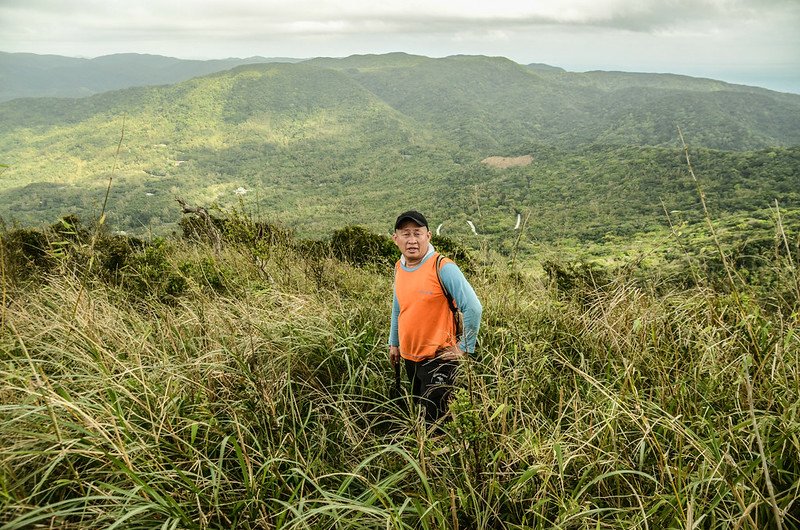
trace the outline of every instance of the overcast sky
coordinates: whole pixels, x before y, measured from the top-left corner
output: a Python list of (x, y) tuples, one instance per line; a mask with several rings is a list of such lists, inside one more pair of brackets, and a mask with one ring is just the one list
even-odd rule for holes
[(800, 93), (800, 0), (338, 0), (334, 1), (312, 0), (194, 0), (0, 0), (0, 51), (90, 57), (123, 52), (147, 53), (194, 59), (255, 56), (300, 58), (400, 51), (434, 57), (458, 54), (501, 55), (523, 64), (546, 63), (573, 71), (608, 70), (680, 73)]

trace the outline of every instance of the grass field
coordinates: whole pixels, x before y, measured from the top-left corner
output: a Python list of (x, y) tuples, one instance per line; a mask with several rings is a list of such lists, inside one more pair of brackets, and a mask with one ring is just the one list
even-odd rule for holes
[(93, 243), (51, 245), (43, 258), (48, 270), (35, 269), (12, 253), (8, 232), (4, 240), (2, 325), (0, 336), (0, 528), (160, 528), (523, 529), (787, 529), (800, 527), (800, 324), (797, 311), (797, 270), (791, 259), (774, 263), (779, 281), (756, 288), (741, 281), (735, 269), (717, 283), (698, 273), (693, 281), (658, 280), (620, 269), (596, 275), (589, 269), (560, 269), (562, 274), (538, 275), (500, 265), (480, 265), (469, 276), (485, 308), (478, 355), (462, 365), (451, 420), (441, 433), (429, 433), (415, 415), (391, 400), (393, 381), (386, 348), (392, 277), (384, 266), (359, 266), (275, 240), (257, 252), (241, 246), (210, 247), (170, 241), (135, 251), (124, 266), (105, 276)]

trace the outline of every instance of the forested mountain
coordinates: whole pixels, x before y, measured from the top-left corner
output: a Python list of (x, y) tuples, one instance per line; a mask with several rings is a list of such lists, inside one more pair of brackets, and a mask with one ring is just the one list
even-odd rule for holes
[(341, 60), (317, 59), (309, 63), (343, 70), (394, 107), (447, 136), (454, 142), (470, 149), (513, 147), (521, 141), (532, 141), (565, 147), (594, 143), (674, 146), (676, 142), (676, 126), (680, 125), (696, 144), (718, 149), (746, 149), (800, 144), (800, 96), (702, 79), (671, 75), (594, 72), (583, 74), (558, 72), (526, 67), (502, 58), (463, 56), (435, 59), (394, 54), (382, 62), (383, 56), (356, 56)]
[(293, 61), (297, 59), (253, 57), (243, 59), (235, 58), (216, 60), (188, 60), (145, 54), (117, 54), (88, 59), (26, 53), (12, 53), (0, 52), (0, 102), (22, 97), (81, 97), (111, 90), (141, 86), (171, 84), (208, 74), (229, 69), (242, 64)]
[[(398, 53), (289, 63), (251, 64), (167, 86), (130, 88), (77, 99), (26, 98), (0, 103), (0, 164), (6, 165), (0, 184), (0, 217), (30, 223), (50, 222), (62, 214), (97, 215), (111, 176), (113, 180), (108, 205), (109, 224), (117, 229), (163, 232), (173, 226), (180, 214), (173, 200), (177, 194), (199, 204), (241, 205), (260, 216), (278, 220), (303, 234), (320, 235), (345, 224), (361, 224), (380, 232), (388, 229), (393, 213), (411, 206), (430, 212), (431, 221), (448, 233), (471, 237), (465, 221), (470, 218), (483, 236), (503, 246), (510, 237), (517, 213), (531, 213), (528, 229), (538, 241), (600, 241), (665, 227), (664, 208), (689, 218), (698, 214), (698, 194), (688, 172), (676, 129), (681, 126), (714, 212), (722, 214), (766, 209), (777, 199), (782, 206), (800, 206), (800, 96), (682, 76), (597, 72), (574, 74), (539, 65), (523, 66), (503, 58), (463, 56), (435, 59)], [(506, 168), (481, 162), (489, 156), (523, 157), (531, 163)]]

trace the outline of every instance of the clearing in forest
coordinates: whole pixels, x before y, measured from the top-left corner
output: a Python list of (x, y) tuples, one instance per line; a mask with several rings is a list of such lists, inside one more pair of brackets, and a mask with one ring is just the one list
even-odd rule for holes
[(492, 156), (482, 160), (481, 163), (485, 164), (491, 167), (503, 169), (513, 167), (518, 167), (530, 165), (534, 159), (531, 155), (523, 155), (525, 156), (511, 157)]

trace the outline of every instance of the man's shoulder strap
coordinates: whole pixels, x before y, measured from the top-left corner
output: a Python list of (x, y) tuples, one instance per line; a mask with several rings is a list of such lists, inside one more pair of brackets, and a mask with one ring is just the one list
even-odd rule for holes
[(454, 263), (453, 261), (441, 254), (437, 252), (436, 255), (436, 264), (437, 274), (446, 264), (450, 263)]
[(436, 258), (435, 266), (437, 278), (441, 288), (448, 302), (448, 306), (452, 314), (456, 338), (460, 341), (464, 335), (464, 329), (463, 314), (459, 311), (451, 294), (450, 294), (442, 281), (441, 274), (441, 268), (448, 263), (453, 262), (439, 254), (438, 254)]
[(435, 264), (435, 268), (438, 281), (443, 292), (449, 303), (451, 310), (456, 311), (452, 295), (450, 294), (442, 281), (441, 274), (441, 268), (446, 264), (451, 261), (443, 256), (442, 254), (437, 253)]

